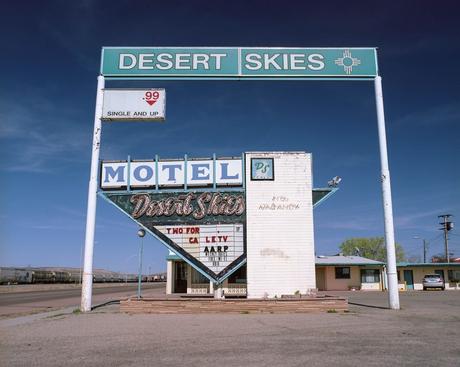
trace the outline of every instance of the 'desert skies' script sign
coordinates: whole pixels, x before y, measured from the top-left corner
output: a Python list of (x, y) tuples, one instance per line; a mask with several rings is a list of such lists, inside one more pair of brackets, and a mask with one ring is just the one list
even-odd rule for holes
[(162, 218), (161, 223), (177, 221), (177, 218), (190, 222), (201, 221), (203, 220), (216, 222), (230, 216), (240, 216), (245, 212), (244, 198), (242, 194), (237, 193), (205, 192), (200, 193), (190, 192), (185, 193), (171, 193), (155, 194), (141, 193), (132, 195), (129, 200), (131, 205), (129, 210), (132, 217), (136, 219), (144, 216), (147, 218)]
[(101, 69), (101, 74), (108, 77), (117, 77), (180, 78), (258, 78), (262, 79), (273, 78), (313, 78), (317, 77), (326, 78), (348, 78), (352, 77), (371, 78), (378, 75), (376, 48), (257, 48), (235, 47), (226, 48), (162, 47), (104, 47), (102, 52)]

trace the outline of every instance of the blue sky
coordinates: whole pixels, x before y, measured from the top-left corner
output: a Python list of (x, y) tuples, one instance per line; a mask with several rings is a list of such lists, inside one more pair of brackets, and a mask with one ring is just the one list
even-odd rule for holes
[[(458, 19), (459, 6), (453, 1), (443, 2), (442, 8), (431, 2), (396, 2), (379, 6), (369, 2), (330, 2), (318, 4), (297, 1), (197, 2), (87, 1), (28, 1), (4, 4), (0, 16), (1, 37), (0, 127), (2, 206), (0, 213), (0, 265), (27, 266), (79, 266), (84, 234), (96, 84), (101, 46), (239, 46), (324, 47), (379, 47), (379, 67), (383, 78), (388, 142), (397, 242), (402, 244), (408, 256), (422, 256), (421, 240), (412, 239), (417, 235), (430, 240), (429, 255), (443, 252), (437, 215), (447, 213), (460, 216), (459, 174), (460, 126)], [(369, 82), (155, 81), (151, 82), (113, 82), (107, 86), (127, 87), (142, 86), (166, 88), (168, 96), (166, 123), (133, 123), (103, 124), (101, 159), (125, 159), (129, 153), (133, 158), (196, 156), (200, 157), (238, 155), (247, 150), (304, 150), (314, 153), (314, 186), (324, 186), (331, 177), (338, 175), (343, 178), (339, 192), (315, 210), (316, 254), (337, 254), (339, 243), (350, 237), (379, 236), (383, 234), (379, 154), (373, 84)], [(98, 205), (94, 267), (121, 271), (136, 271), (138, 242), (135, 223), (100, 199)], [(165, 248), (153, 238), (145, 238), (145, 270), (165, 270)], [(460, 257), (460, 236), (455, 228), (451, 236), (451, 250)]]

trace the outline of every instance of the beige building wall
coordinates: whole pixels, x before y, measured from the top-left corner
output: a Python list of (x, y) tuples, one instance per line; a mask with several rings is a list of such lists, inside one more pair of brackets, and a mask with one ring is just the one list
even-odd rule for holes
[[(326, 266), (317, 268), (317, 276), (318, 288), (319, 290), (334, 291), (339, 291), (350, 290), (350, 288), (354, 288), (364, 290), (382, 290), (381, 282), (369, 283), (361, 283), (361, 269), (380, 269), (377, 267), (362, 267), (350, 265), (350, 279), (335, 279), (335, 270), (336, 266)], [(380, 279), (382, 278), (382, 274), (380, 274)], [(338, 266), (341, 267), (348, 267), (346, 266)]]
[(358, 267), (350, 266), (350, 279), (335, 279), (335, 266), (327, 266), (326, 269), (326, 290), (349, 290), (350, 287), (360, 287), (361, 282), (360, 279), (360, 272)]

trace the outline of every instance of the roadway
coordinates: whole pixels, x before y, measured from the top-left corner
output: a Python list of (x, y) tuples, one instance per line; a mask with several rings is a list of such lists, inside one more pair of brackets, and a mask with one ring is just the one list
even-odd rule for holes
[(76, 315), (69, 312), (36, 319), (31, 316), (28, 321), (17, 324), (14, 319), (0, 321), (0, 360), (7, 367), (24, 366), (68, 367), (99, 366), (173, 367), (183, 365), (185, 360), (189, 366), (214, 367), (218, 365), (227, 367), (292, 366), (322, 367), (327, 366), (363, 366), (446, 367), (459, 366), (460, 354), (459, 342), (460, 338), (459, 315), (460, 291), (409, 291), (400, 293), (402, 309), (398, 311), (386, 309), (388, 292), (357, 291), (353, 292), (330, 292), (348, 297), (351, 303), (350, 312), (344, 313), (329, 312), (304, 314), (297, 313), (283, 314), (183, 314), (179, 315), (153, 314), (121, 314), (117, 305), (98, 308), (93, 313)]
[[(69, 286), (72, 288), (58, 289), (40, 289), (40, 285), (36, 285), (39, 290), (33, 290), (20, 292), (0, 293), (0, 317), (10, 317), (68, 307), (73, 307), (78, 308), (80, 303), (81, 289), (79, 286)], [(92, 302), (95, 305), (120, 299), (132, 296), (137, 293), (137, 284), (129, 283), (131, 284), (121, 284), (109, 285), (102, 287), (94, 287)], [(165, 283), (143, 283), (142, 288), (144, 294), (149, 296), (164, 295)]]

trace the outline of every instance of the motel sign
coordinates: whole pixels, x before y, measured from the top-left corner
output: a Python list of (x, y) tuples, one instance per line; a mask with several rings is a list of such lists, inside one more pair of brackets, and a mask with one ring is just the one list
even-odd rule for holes
[(196, 160), (180, 161), (176, 160), (116, 162), (112, 162), (104, 161), (101, 166), (101, 176), (100, 185), (102, 189), (127, 187), (128, 183), (131, 188), (141, 187), (146, 188), (150, 188), (158, 186), (164, 187), (191, 186), (211, 185), (215, 180), (216, 185), (220, 186), (237, 185), (242, 185), (243, 179), (243, 170), (241, 157), (236, 159)]
[(328, 78), (357, 77), (374, 77), (378, 74), (377, 67), (376, 48), (370, 48), (247, 48), (243, 47), (215, 48), (171, 48), (167, 47), (153, 48), (138, 48), (104, 47), (102, 55), (101, 74), (107, 77), (171, 77), (179, 79), (189, 77), (215, 78), (219, 77), (228, 78), (279, 78), (284, 77), (291, 78), (296, 77), (305, 78), (324, 77)]

